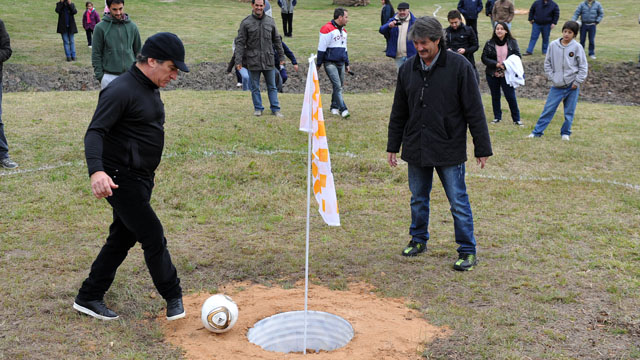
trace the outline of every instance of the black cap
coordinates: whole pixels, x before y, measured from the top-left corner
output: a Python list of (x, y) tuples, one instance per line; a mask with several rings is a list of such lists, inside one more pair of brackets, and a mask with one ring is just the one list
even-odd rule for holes
[(184, 63), (185, 51), (182, 41), (175, 34), (167, 32), (161, 32), (149, 37), (145, 42), (142, 48), (141, 53), (142, 55), (159, 60), (172, 60), (178, 69), (184, 72), (189, 72), (188, 66)]
[(402, 2), (398, 4), (397, 9), (409, 9), (410, 7), (410, 5), (409, 4), (405, 2)]

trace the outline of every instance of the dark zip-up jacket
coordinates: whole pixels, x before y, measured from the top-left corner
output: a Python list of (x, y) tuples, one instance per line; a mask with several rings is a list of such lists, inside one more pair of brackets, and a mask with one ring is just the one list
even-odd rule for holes
[(3, 64), (6, 61), (10, 58), (12, 54), (12, 50), (10, 44), (10, 38), (3, 21), (0, 19), (0, 83), (2, 82), (3, 76), (2, 74)]
[(459, 0), (457, 7), (458, 11), (467, 19), (478, 19), (478, 14), (482, 11), (483, 7), (482, 0)]
[(65, 2), (57, 2), (55, 11), (58, 15), (57, 33), (72, 33), (74, 34), (78, 32), (74, 16), (77, 12), (77, 10), (74, 3), (68, 4)]
[(560, 11), (558, 6), (553, 0), (549, 0), (546, 2), (543, 0), (536, 0), (531, 6), (528, 17), (528, 21), (534, 21), (537, 25), (557, 24), (559, 17)]
[(455, 52), (460, 48), (464, 48), (466, 52), (462, 55), (468, 59), (475, 69), (475, 63), (474, 54), (479, 48), (477, 37), (474, 30), (472, 28), (461, 23), (459, 27), (455, 30), (450, 26), (446, 29), (446, 43), (448, 48)]
[(85, 153), (88, 169), (90, 175), (98, 171), (105, 171), (122, 170), (134, 175), (147, 179), (152, 179), (155, 171), (161, 159), (164, 143), (164, 124), (165, 118), (164, 105), (161, 99), (158, 87), (139, 70), (134, 64), (129, 71), (114, 80), (104, 89), (100, 93), (97, 107), (84, 139), (85, 145)]
[(421, 61), (418, 55), (409, 59), (400, 67), (397, 79), (397, 84), (388, 129), (387, 152), (396, 153), (402, 148), (401, 158), (412, 165), (423, 166), (448, 166), (464, 163), (467, 159), (466, 139), (468, 127), (473, 138), (475, 158), (492, 156), (491, 143), (475, 72), (471, 65), (464, 57), (441, 48), (439, 56), (431, 70), (427, 72), (422, 70)]
[(128, 15), (124, 15), (124, 19), (120, 20), (113, 18), (109, 15), (105, 15), (102, 21), (95, 26), (92, 41), (92, 62), (95, 78), (101, 80), (105, 72), (106, 73), (118, 75), (127, 71), (135, 61), (137, 55), (141, 49), (141, 39), (137, 25), (129, 19)]
[[(494, 76), (496, 71), (497, 59), (496, 45), (494, 40), (490, 38), (486, 43), (484, 47), (481, 59), (482, 63), (486, 65), (486, 74), (489, 75)], [(512, 39), (507, 39), (507, 43), (508, 49), (507, 58), (512, 55), (516, 55), (519, 57), (521, 57), (518, 44), (516, 40), (511, 38)]]
[(241, 64), (245, 58), (247, 69), (253, 71), (273, 69), (277, 64), (274, 63), (274, 44), (280, 59), (284, 59), (285, 55), (283, 49), (280, 35), (279, 35), (273, 18), (264, 14), (261, 18), (256, 17), (253, 13), (244, 19), (241, 23), (236, 40), (236, 55), (235, 57), (236, 65)]

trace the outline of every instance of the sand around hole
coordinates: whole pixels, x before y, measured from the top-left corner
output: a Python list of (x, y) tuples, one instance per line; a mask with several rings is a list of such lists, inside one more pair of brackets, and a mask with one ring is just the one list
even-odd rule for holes
[(375, 295), (371, 286), (361, 283), (351, 283), (348, 291), (334, 291), (321, 286), (309, 286), (308, 310), (323, 311), (337, 315), (350, 322), (355, 332), (353, 339), (344, 347), (330, 352), (308, 353), (306, 356), (300, 353), (287, 354), (267, 351), (249, 342), (246, 336), (249, 329), (260, 320), (279, 313), (304, 309), (304, 284), (298, 284), (292, 289), (285, 289), (278, 287), (269, 287), (247, 283), (233, 283), (219, 288), (219, 293), (230, 295), (239, 307), (239, 318), (233, 329), (224, 334), (214, 334), (205, 329), (200, 320), (201, 307), (205, 300), (213, 294), (205, 293), (195, 294), (184, 297), (184, 303), (187, 314), (185, 319), (167, 322), (162, 314), (158, 318), (164, 327), (165, 340), (184, 349), (186, 359), (196, 360), (203, 359), (223, 359), (227, 360), (242, 359), (377, 359), (419, 359), (425, 345), (439, 337), (450, 336), (451, 330), (429, 325), (417, 311), (407, 308), (404, 298), (381, 298)]

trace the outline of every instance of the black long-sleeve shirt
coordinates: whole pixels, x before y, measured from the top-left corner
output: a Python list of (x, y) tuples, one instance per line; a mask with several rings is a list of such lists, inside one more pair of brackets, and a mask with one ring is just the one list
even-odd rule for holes
[(90, 175), (97, 171), (124, 170), (134, 175), (146, 178), (152, 178), (155, 170), (160, 162), (164, 144), (164, 128), (165, 114), (158, 87), (149, 79), (134, 64), (129, 71), (117, 78), (101, 91), (97, 107), (85, 136), (85, 153), (88, 169)]

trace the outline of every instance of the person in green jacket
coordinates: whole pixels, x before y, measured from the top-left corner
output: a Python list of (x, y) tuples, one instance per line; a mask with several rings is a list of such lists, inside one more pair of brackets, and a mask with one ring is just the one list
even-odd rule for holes
[(136, 24), (129, 19), (128, 15), (124, 11), (124, 0), (107, 0), (107, 5), (109, 9), (110, 13), (104, 16), (102, 21), (96, 25), (93, 36), (92, 51), (92, 63), (94, 70), (95, 78), (101, 82), (101, 88), (104, 89), (111, 81), (127, 71), (136, 61), (136, 57), (141, 48), (141, 41), (139, 31)]

